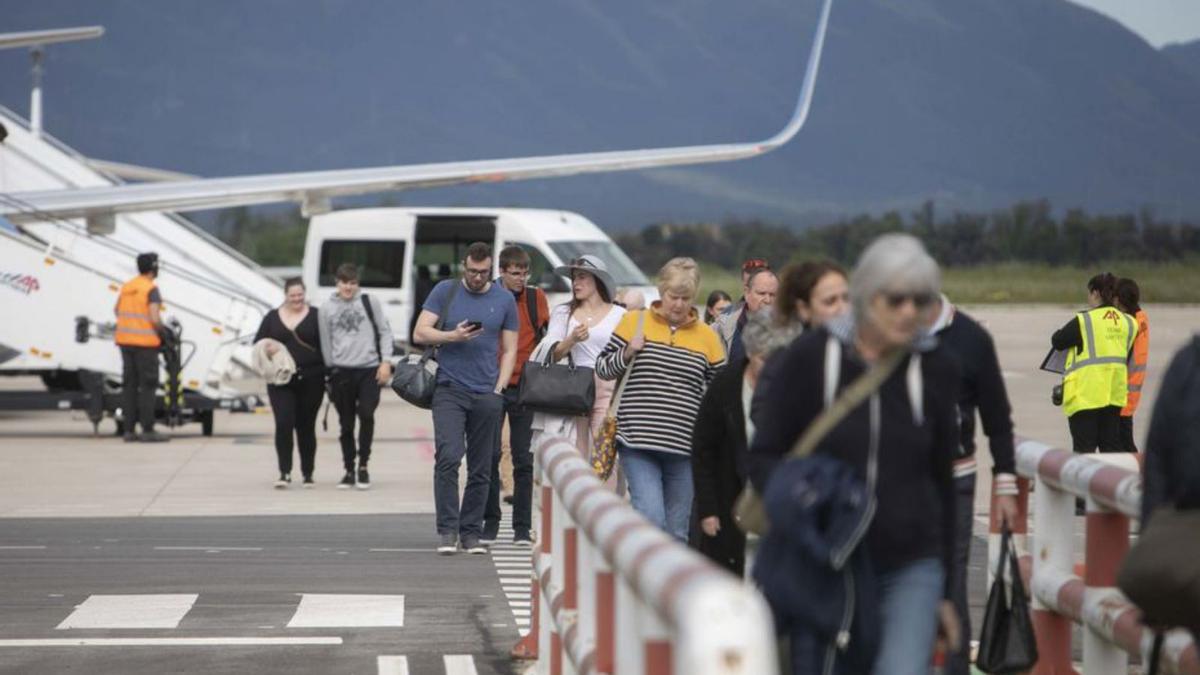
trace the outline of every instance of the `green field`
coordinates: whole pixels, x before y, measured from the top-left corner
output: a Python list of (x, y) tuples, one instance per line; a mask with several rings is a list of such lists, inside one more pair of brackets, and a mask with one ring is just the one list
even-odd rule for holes
[[(968, 304), (991, 303), (1047, 303), (1080, 304), (1086, 300), (1086, 282), (1094, 274), (1105, 271), (1135, 279), (1141, 288), (1142, 303), (1200, 303), (1200, 261), (1188, 262), (1156, 263), (1140, 262), (1102, 264), (1086, 269), (1035, 264), (1011, 263), (944, 269), (943, 285), (946, 293), (954, 302)], [(737, 272), (702, 263), (701, 291), (696, 303), (703, 303), (711, 290), (720, 288), (736, 298), (740, 295), (740, 276)]]

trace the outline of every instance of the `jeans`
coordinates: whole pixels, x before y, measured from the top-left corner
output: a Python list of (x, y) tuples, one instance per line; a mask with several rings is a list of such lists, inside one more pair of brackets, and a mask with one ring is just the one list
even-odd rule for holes
[(311, 478), (314, 472), (316, 445), (315, 424), (324, 394), (323, 378), (319, 375), (301, 378), (297, 377), (284, 386), (268, 385), (267, 390), (275, 421), (275, 444), (280, 474), (291, 474), (293, 467), (293, 453), (294, 441), (299, 447), (301, 470), (304, 478)]
[[(529, 535), (532, 526), (531, 515), (533, 472), (533, 459), (531, 451), (533, 412), (524, 410), (517, 406), (518, 387), (510, 386), (504, 390), (504, 408), (502, 415), (506, 414), (509, 422), (514, 484), (512, 507), (513, 511), (512, 525), (515, 535)], [(497, 443), (492, 461), (491, 478), (484, 519), (484, 535), (494, 538), (498, 530), (502, 513), (500, 502), (501, 483), (500, 478), (500, 444)]]
[(942, 563), (934, 557), (911, 562), (897, 569), (877, 576), (881, 625), (880, 647), (873, 670), (873, 675), (929, 675), (938, 625), (938, 610), (943, 594), (944, 573)]
[(140, 422), (142, 431), (148, 433), (154, 431), (156, 395), (159, 377), (159, 369), (158, 348), (121, 346), (123, 368), (122, 387), (123, 424), (125, 434), (135, 434), (135, 422)]
[(950, 598), (954, 604), (960, 620), (962, 641), (957, 652), (948, 654), (946, 675), (970, 675), (969, 656), (969, 644), (971, 632), (971, 620), (968, 603), (968, 566), (973, 535), (974, 497), (975, 493), (976, 475), (972, 474), (955, 479), (956, 502), (955, 547), (952, 563), (954, 567), (949, 571), (950, 585)]
[[(504, 398), (492, 392), (481, 394), (447, 383), (440, 383), (436, 389), (432, 404), (435, 441), (434, 492), (437, 530), (440, 535), (457, 534), (462, 538), (480, 535), (488, 494), (493, 457), (498, 455)], [(465, 455), (467, 463), (467, 482), (460, 502), (458, 488), (459, 468)]]
[(688, 540), (689, 525), (694, 489), (690, 456), (633, 448), (620, 444), (618, 448), (618, 458), (629, 487), (630, 497), (633, 508), (651, 522), (684, 543)]
[(374, 429), (374, 413), (380, 401), (380, 388), (376, 379), (377, 367), (365, 368), (339, 368), (331, 378), (333, 403), (338, 413), (340, 428), (339, 439), (341, 446), (345, 471), (354, 471), (356, 454), (354, 429), (356, 417), (359, 423), (357, 455), (359, 468), (366, 467), (370, 458)]

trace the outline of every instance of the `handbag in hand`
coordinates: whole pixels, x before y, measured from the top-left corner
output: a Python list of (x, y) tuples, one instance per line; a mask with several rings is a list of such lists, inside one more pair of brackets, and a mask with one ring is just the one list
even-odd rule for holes
[[(421, 355), (407, 354), (397, 364), (390, 384), (393, 391), (404, 400), (416, 406), (427, 410), (432, 408), (432, 403), (437, 384), (438, 363), (433, 358), (437, 351), (437, 347), (427, 347)], [(440, 331), (444, 330), (451, 305), (461, 283), (455, 280), (449, 292), (436, 328)]]
[[(621, 400), (627, 383), (631, 376), (634, 364), (638, 359), (635, 353), (611, 401), (599, 435), (594, 440), (591, 457), (592, 469), (601, 482), (605, 482), (609, 480), (615, 467), (617, 457), (616, 438), (618, 424), (617, 416)], [(645, 310), (640, 310), (635, 336), (644, 333)]]
[(576, 366), (569, 350), (566, 365), (553, 363), (554, 343), (550, 348), (542, 362), (527, 362), (523, 368), (518, 391), (518, 405), (527, 410), (552, 414), (581, 416), (590, 414), (595, 400), (595, 383), (593, 368)]
[[(1029, 670), (1037, 663), (1038, 654), (1030, 613), (1029, 599), (1023, 584), (1011, 532), (1005, 524), (1002, 532), (1001, 551), (985, 611), (975, 666), (984, 673), (1017, 673)], [(1005, 573), (1006, 563), (1012, 577), (1006, 581)]]

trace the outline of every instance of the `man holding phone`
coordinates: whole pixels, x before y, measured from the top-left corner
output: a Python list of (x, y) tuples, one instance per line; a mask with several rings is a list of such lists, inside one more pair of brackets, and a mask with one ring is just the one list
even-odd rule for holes
[[(441, 281), (428, 295), (413, 332), (414, 342), (430, 347), (438, 346), (438, 382), (432, 405), (436, 449), (434, 483), (436, 525), (440, 538), (437, 553), (449, 556), (461, 548), (469, 553), (482, 554), (488, 550), (480, 542), (494, 451), (499, 447), (500, 427), (504, 404), (503, 391), (510, 381), (516, 361), (519, 323), (517, 307), (513, 295), (491, 280), (493, 258), (491, 247), (479, 241), (469, 246), (463, 264), (463, 279)], [(464, 454), (467, 461), (467, 484), (459, 501), (458, 474)], [(435, 328), (444, 314), (449, 331)]]

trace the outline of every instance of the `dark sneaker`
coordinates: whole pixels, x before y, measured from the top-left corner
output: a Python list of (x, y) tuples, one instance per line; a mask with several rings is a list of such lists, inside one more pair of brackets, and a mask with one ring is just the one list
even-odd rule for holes
[(139, 437), (139, 441), (145, 443), (157, 443), (168, 442), (171, 440), (170, 436), (152, 430), (148, 432), (143, 432)]
[(465, 536), (462, 540), (462, 547), (464, 551), (470, 554), (480, 555), (488, 553), (488, 548), (482, 543), (478, 537), (470, 536)]
[(303, 479), (303, 483), (302, 485), (304, 489), (311, 489), (315, 488), (315, 484), (314, 480), (312, 476), (305, 476)]
[(339, 489), (347, 489), (355, 487), (356, 481), (354, 472), (351, 470), (347, 470), (343, 478), (336, 487)]
[(533, 540), (528, 532), (518, 532), (514, 534), (513, 543), (515, 545), (522, 548), (533, 548)]
[(132, 432), (128, 432), (123, 434), (123, 441), (127, 443), (136, 442), (140, 439), (137, 434)]
[(450, 533), (441, 535), (440, 542), (436, 550), (439, 555), (452, 555), (457, 552), (458, 548), (457, 543), (457, 538), (455, 534)]
[(510, 494), (505, 494), (502, 498), (503, 503), (508, 505), (512, 505), (514, 500), (514, 496)]
[(482, 533), (480, 537), (480, 543), (489, 546), (495, 543), (498, 537), (499, 531), (499, 522), (494, 523), (485, 521)]
[(362, 465), (357, 472), (357, 489), (364, 490), (370, 489), (371, 485), (368, 471), (366, 467)]
[(286, 489), (290, 485), (291, 481), (290, 474), (285, 473), (281, 473), (278, 479), (275, 481), (274, 486), (277, 489)]

